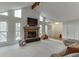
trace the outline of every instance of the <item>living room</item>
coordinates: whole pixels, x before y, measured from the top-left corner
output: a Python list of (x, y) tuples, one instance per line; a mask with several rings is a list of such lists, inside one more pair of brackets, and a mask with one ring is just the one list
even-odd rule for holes
[[(77, 2), (0, 2), (0, 57), (71, 57), (75, 56), (79, 57), (79, 44), (78, 46), (79, 40), (79, 27), (78, 29), (79, 21), (79, 12), (79, 3)], [(10, 52), (7, 51), (9, 50)]]

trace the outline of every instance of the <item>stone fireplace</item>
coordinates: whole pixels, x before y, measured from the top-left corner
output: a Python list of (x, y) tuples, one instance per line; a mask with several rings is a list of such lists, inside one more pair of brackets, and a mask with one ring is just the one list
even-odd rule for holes
[(39, 30), (38, 23), (38, 19), (34, 18), (32, 18), (28, 17), (27, 19), (27, 23), (24, 27), (24, 40), (30, 40), (28, 39), (35, 40), (36, 38), (36, 41), (38, 37), (39, 39)]
[(25, 40), (30, 39), (34, 39), (39, 37), (39, 27), (37, 26), (27, 26), (27, 24), (24, 28), (24, 38)]

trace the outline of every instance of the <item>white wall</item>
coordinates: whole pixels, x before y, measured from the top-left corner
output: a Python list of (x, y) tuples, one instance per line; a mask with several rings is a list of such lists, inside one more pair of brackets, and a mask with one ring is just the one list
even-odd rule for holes
[(58, 24), (54, 23), (52, 25), (52, 35), (53, 37), (57, 35), (58, 37), (61, 33), (62, 35), (63, 27), (63, 23), (62, 22), (58, 22)]
[(52, 24), (50, 22), (48, 25), (48, 34), (51, 38), (53, 34), (52, 29)]

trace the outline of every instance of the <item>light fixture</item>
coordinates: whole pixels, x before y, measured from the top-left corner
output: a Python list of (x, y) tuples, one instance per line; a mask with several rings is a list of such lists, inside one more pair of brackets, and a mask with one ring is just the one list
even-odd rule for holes
[(55, 22), (54, 24), (59, 24), (59, 22)]

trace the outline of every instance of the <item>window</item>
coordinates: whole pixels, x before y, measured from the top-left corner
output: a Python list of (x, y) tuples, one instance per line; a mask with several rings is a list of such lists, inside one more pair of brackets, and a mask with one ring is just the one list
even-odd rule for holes
[(14, 11), (14, 16), (20, 18), (21, 18), (21, 9), (17, 10)]
[(40, 25), (40, 32), (39, 30), (40, 33), (40, 37), (42, 34), (42, 25)]
[(3, 15), (8, 16), (8, 12), (2, 12), (4, 13), (0, 13), (0, 15)]
[(20, 40), (21, 39), (20, 35), (21, 33), (20, 32), (20, 28), (21, 24), (20, 23), (16, 23), (16, 40)]
[(48, 34), (48, 27), (49, 26), (45, 25), (45, 33)]
[(40, 17), (40, 21), (43, 21), (43, 17), (41, 15)]
[(0, 42), (8, 41), (7, 40), (7, 30), (8, 32), (7, 26), (7, 22), (0, 22)]

